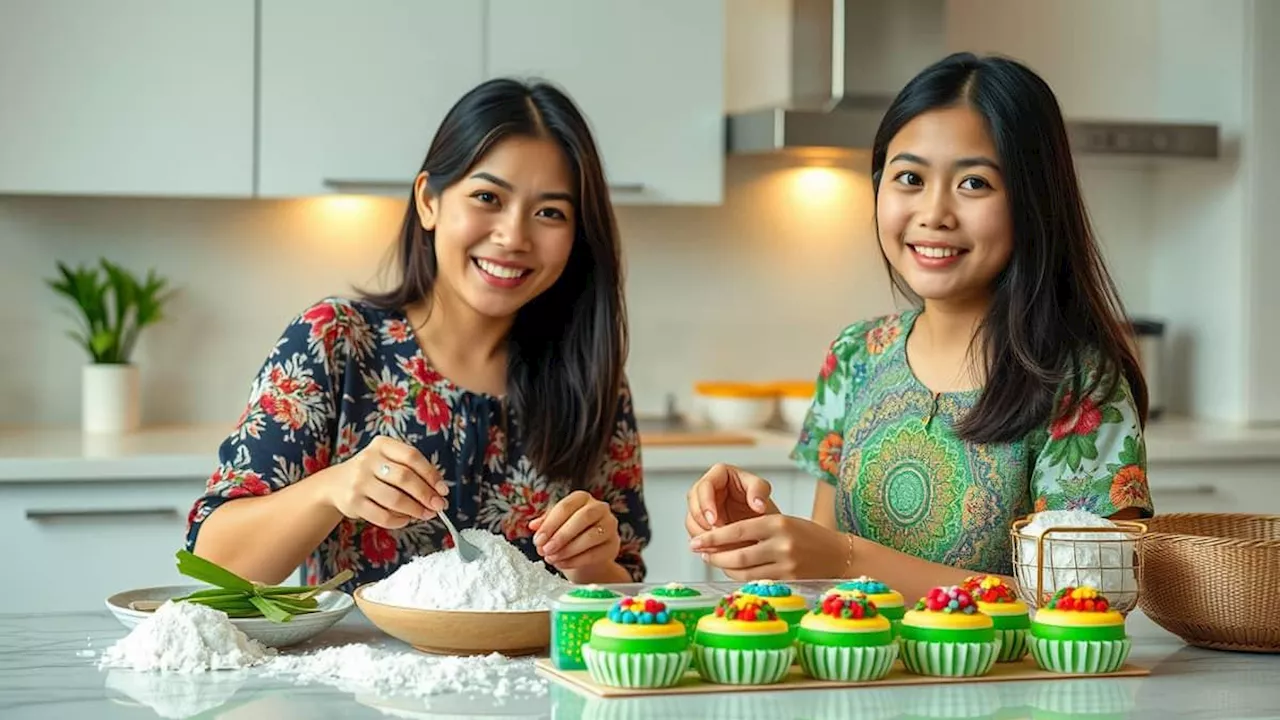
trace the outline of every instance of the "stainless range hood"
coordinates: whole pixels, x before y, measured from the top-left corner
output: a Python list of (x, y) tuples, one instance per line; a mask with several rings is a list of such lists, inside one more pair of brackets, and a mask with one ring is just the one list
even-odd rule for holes
[[(881, 118), (897, 92), (917, 72), (946, 54), (946, 0), (791, 0), (787, 56), (788, 98), (783, 104), (729, 114), (726, 123), (727, 151), (734, 155), (835, 150), (869, 150)], [(1215, 158), (1219, 156), (1219, 130), (1217, 125), (1067, 118), (1067, 128), (1073, 150), (1076, 154), (1155, 158)]]

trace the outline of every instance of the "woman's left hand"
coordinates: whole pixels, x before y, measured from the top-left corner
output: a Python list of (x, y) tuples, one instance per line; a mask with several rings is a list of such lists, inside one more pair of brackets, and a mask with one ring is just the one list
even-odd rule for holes
[(749, 581), (766, 579), (785, 580), (842, 577), (852, 562), (851, 547), (847, 536), (806, 519), (780, 514), (774, 514), (745, 519), (703, 533), (692, 538), (690, 544), (691, 549), (701, 554), (705, 562), (720, 569), (733, 581)]
[(618, 521), (607, 503), (597, 500), (587, 492), (575, 491), (554, 505), (547, 513), (530, 521), (529, 526), (535, 532), (534, 545), (546, 562), (563, 571), (580, 570), (611, 564), (616, 561), (621, 543), (618, 528)]

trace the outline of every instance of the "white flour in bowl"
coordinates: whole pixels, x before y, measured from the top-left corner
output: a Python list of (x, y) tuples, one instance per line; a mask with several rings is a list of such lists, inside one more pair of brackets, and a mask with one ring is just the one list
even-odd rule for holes
[(145, 672), (153, 671), (179, 673), (192, 673), (243, 668), (260, 664), (276, 652), (249, 638), (232, 624), (225, 613), (196, 603), (182, 602), (166, 602), (149, 617), (142, 621), (125, 637), (103, 652), (98, 663), (100, 668), (119, 668)]
[[(1051, 594), (1062, 587), (1088, 585), (1096, 588), (1117, 604), (1137, 591), (1134, 542), (1123, 532), (1054, 532), (1044, 537), (1044, 593)], [(1020, 564), (1015, 570), (1019, 584), (1034, 591), (1036, 587), (1038, 554), (1036, 540), (1051, 529), (1068, 527), (1089, 528), (1116, 528), (1116, 524), (1108, 519), (1084, 510), (1042, 511), (1034, 515), (1029, 523), (1020, 530), (1019, 546)]]
[(479, 547), (483, 555), (470, 563), (464, 563), (455, 548), (416, 558), (398, 569), (388, 577), (363, 590), (364, 597), (374, 602), (396, 606), (421, 609), (493, 611), (527, 611), (548, 609), (551, 601), (570, 585), (549, 571), (543, 562), (532, 562), (521, 552), (499, 535), (476, 529), (465, 529), (460, 531), (465, 539)]
[(504, 699), (546, 695), (546, 681), (536, 676), (532, 659), (509, 659), (499, 654), (468, 656), (438, 656), (395, 651), (358, 643), (318, 650), (301, 656), (277, 656), (260, 670), (264, 675), (289, 677), (299, 684), (323, 683), (351, 693), (387, 693), (425, 697), (451, 693), (471, 693)]

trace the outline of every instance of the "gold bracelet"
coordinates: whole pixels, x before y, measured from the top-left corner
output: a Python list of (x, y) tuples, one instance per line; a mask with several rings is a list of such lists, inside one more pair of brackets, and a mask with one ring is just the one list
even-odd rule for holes
[(844, 573), (843, 577), (852, 578), (852, 567), (855, 551), (854, 544), (854, 535), (846, 532), (845, 537), (847, 541), (847, 550), (845, 560)]

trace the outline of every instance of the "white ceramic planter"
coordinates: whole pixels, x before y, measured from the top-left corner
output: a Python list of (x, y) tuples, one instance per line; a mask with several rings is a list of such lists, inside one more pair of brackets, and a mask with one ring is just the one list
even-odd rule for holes
[(91, 364), (83, 367), (81, 395), (82, 428), (84, 432), (93, 434), (126, 433), (136, 430), (140, 425), (140, 394), (138, 369), (135, 365)]

